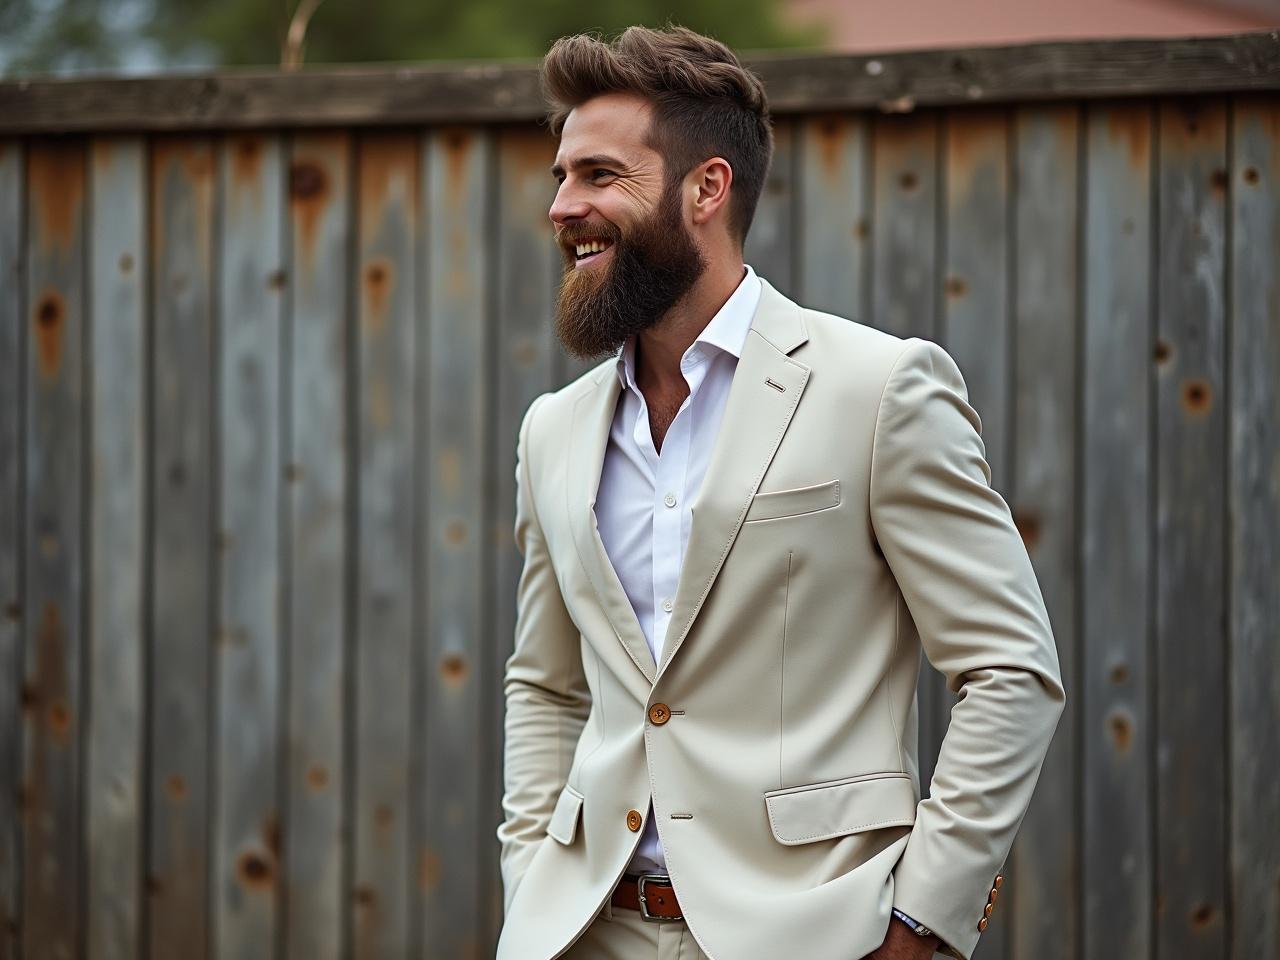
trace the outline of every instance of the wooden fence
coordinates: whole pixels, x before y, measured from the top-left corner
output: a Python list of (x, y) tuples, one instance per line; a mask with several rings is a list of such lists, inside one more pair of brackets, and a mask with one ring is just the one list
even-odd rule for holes
[[(554, 142), (540, 127), (532, 67), (479, 67), (0, 83), (0, 958), (463, 958), (490, 955), (501, 911), (494, 831), (499, 818), (502, 662), (511, 644), (518, 557), (512, 545), (514, 433), (528, 400), (576, 375), (548, 332), (559, 262), (548, 240)], [(1066, 44), (881, 56), (759, 59), (777, 111), (777, 156), (749, 243), (748, 261), (789, 295), (896, 332), (938, 339), (957, 357), (983, 421), (989, 460), (1032, 554), (1054, 625), (1069, 698), (980, 958), (1255, 958), (1280, 956), (1280, 203), (1280, 33), (1211, 40)], [(921, 736), (926, 778), (947, 720), (948, 696), (933, 674), (920, 684)]]

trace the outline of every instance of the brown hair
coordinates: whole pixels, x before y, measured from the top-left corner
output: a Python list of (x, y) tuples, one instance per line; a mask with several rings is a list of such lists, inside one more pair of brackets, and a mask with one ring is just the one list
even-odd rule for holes
[(558, 134), (570, 110), (594, 97), (615, 92), (637, 93), (655, 106), (647, 142), (664, 157), (668, 185), (682, 177), (696, 165), (716, 155), (727, 160), (733, 171), (729, 208), (729, 229), (741, 241), (746, 237), (767, 173), (773, 149), (771, 122), (762, 81), (742, 65), (730, 49), (718, 41), (682, 27), (672, 26), (659, 30), (633, 25), (610, 43), (587, 33), (558, 39), (545, 56), (542, 67), (542, 83), (549, 109), (548, 117), (552, 130)]

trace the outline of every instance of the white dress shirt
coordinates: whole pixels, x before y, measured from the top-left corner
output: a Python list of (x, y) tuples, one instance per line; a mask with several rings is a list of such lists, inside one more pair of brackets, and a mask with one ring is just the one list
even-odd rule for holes
[[(691, 506), (700, 490), (723, 414), (730, 387), (761, 293), (761, 283), (748, 265), (741, 283), (682, 356), (681, 369), (690, 391), (665, 434), (659, 456), (651, 434), (647, 404), (635, 380), (635, 338), (630, 338), (619, 353), (616, 371), (623, 385), (610, 430), (595, 506), (596, 521), (604, 547), (635, 612), (656, 663), (660, 661), (692, 522)], [(629, 869), (633, 873), (665, 873), (665, 862), (650, 807), (645, 830)]]

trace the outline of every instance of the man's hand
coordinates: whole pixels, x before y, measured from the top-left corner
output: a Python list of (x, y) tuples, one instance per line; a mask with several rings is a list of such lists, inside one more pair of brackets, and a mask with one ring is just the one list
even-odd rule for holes
[(881, 946), (867, 956), (864, 960), (928, 960), (935, 952), (940, 942), (936, 936), (919, 936), (898, 919), (893, 918), (890, 922), (885, 939)]

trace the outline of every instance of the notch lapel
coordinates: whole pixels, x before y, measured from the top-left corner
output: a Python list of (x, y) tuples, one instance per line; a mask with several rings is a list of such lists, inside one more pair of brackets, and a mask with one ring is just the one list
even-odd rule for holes
[(607, 554), (598, 530), (594, 508), (611, 426), (621, 386), (614, 370), (607, 364), (594, 386), (586, 390), (574, 405), (569, 448), (568, 481), (566, 485), (567, 505), (574, 541), (580, 560), (599, 602), (617, 637), (651, 685), (656, 680), (656, 664), (630, 601)]
[(724, 413), (701, 489), (693, 506), (692, 524), (658, 672), (659, 678), (685, 640), (739, 532), (748, 507), (785, 434), (809, 378), (811, 368), (787, 355), (809, 339), (799, 307), (762, 280), (761, 298), (733, 378)]

